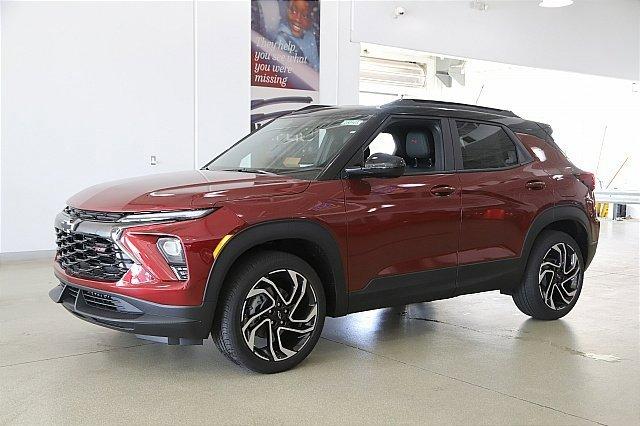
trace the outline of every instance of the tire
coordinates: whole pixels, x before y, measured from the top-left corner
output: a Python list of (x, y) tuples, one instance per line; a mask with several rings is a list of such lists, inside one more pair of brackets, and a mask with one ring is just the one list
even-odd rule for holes
[(513, 292), (512, 297), (520, 311), (536, 319), (545, 320), (553, 320), (561, 318), (571, 311), (578, 299), (582, 288), (584, 273), (584, 263), (579, 246), (571, 236), (562, 231), (542, 231), (536, 240), (529, 255), (523, 280), (519, 287)]
[(320, 280), (314, 269), (302, 259), (287, 253), (275, 251), (258, 251), (239, 261), (225, 281), (212, 330), (213, 339), (220, 351), (233, 362), (260, 373), (276, 373), (291, 369), (305, 359), (318, 341), (323, 328), (326, 308), (324, 291)]

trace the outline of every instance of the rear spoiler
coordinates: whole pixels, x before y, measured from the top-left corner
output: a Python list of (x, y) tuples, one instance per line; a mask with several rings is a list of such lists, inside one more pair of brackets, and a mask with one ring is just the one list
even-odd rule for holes
[(550, 136), (552, 135), (553, 131), (552, 127), (550, 125), (543, 123), (538, 122), (535, 124), (538, 124), (547, 135)]

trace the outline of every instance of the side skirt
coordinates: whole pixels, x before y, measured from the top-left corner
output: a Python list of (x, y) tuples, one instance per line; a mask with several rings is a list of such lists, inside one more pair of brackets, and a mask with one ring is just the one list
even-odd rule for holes
[(520, 258), (513, 258), (479, 263), (469, 264), (459, 266), (457, 284), (455, 290), (455, 296), (495, 290), (500, 290), (510, 295), (511, 290), (519, 284), (523, 278), (524, 268)]
[(454, 295), (457, 267), (453, 267), (406, 274), (389, 276), (376, 278), (368, 283), (367, 287), (349, 294), (349, 313), (357, 312), (380, 308), (448, 298)]
[(458, 268), (453, 267), (407, 274), (382, 277), (372, 280), (364, 289), (349, 293), (349, 313), (353, 313), (380, 308), (417, 303), (449, 298), (465, 294), (477, 293), (487, 291), (500, 290), (504, 293), (510, 294), (512, 289), (520, 283), (524, 270), (520, 258), (514, 258), (473, 264), (463, 265)]

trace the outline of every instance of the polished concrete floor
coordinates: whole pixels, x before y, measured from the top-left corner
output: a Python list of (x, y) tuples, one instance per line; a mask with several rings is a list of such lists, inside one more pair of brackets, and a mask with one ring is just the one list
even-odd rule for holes
[(138, 340), (133, 336), (94, 326), (77, 319), (49, 300), (46, 292), (56, 284), (49, 263), (41, 261), (2, 263), (0, 269), (0, 424), (175, 423), (243, 424), (254, 423), (356, 423), (519, 424), (640, 424), (639, 339), (639, 222), (603, 222), (600, 246), (592, 267), (588, 270), (580, 302), (565, 319), (553, 322), (530, 321), (517, 310), (509, 297), (493, 292), (422, 304), (367, 312), (327, 321), (322, 338), (308, 359), (293, 371), (267, 376), (244, 371), (223, 358), (209, 340), (204, 346), (175, 347)]

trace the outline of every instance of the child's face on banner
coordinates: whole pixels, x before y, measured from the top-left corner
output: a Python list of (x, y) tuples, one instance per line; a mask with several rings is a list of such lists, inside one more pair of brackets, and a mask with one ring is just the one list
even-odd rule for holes
[(288, 14), (288, 19), (292, 35), (296, 37), (302, 37), (304, 33), (310, 26), (309, 5), (306, 0), (292, 0), (289, 5)]

